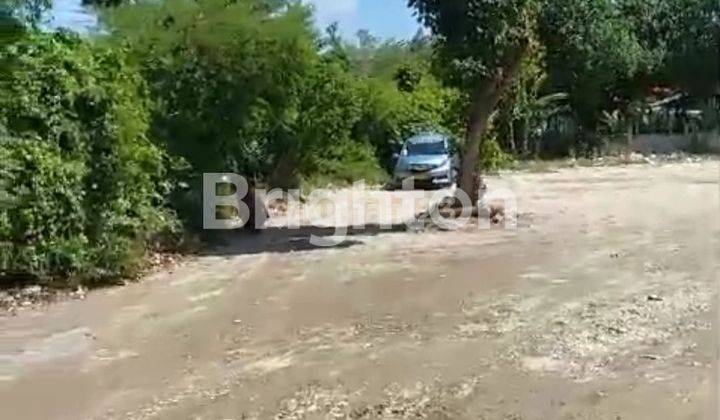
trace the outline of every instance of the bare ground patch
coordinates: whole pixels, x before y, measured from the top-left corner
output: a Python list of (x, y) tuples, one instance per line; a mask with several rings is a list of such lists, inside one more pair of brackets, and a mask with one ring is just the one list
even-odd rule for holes
[(709, 330), (712, 326), (705, 316), (711, 309), (714, 293), (709, 285), (687, 280), (670, 288), (666, 285), (633, 290), (620, 297), (610, 297), (602, 293), (597, 293), (580, 300), (542, 308), (540, 299), (530, 296), (511, 296), (479, 302), (464, 310), (467, 321), (457, 325), (455, 338), (470, 340), (480, 337), (493, 338), (507, 342), (502, 357), (529, 371), (552, 372), (580, 381), (587, 381), (598, 376), (612, 376), (615, 369), (622, 365), (636, 364), (643, 360), (647, 361), (672, 358), (687, 352), (693, 343), (688, 343), (684, 350), (663, 345), (687, 336), (696, 331)]

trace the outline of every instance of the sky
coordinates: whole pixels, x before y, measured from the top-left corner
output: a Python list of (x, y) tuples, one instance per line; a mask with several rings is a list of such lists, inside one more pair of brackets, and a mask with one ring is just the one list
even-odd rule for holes
[(91, 14), (85, 12), (81, 6), (81, 0), (53, 0), (53, 8), (51, 14), (50, 26), (57, 27), (66, 27), (75, 29), (79, 29), (96, 26), (97, 19)]
[(343, 37), (353, 37), (359, 29), (368, 29), (373, 35), (385, 38), (410, 39), (417, 31), (419, 26), (411, 11), (407, 6), (407, 0), (308, 0), (316, 7), (316, 24), (321, 30), (337, 20)]
[[(407, 0), (304, 0), (315, 6), (315, 19), (317, 28), (322, 30), (334, 22), (338, 22), (341, 33), (345, 38), (353, 38), (358, 30), (367, 29), (376, 37), (384, 38), (409, 39), (417, 32), (419, 26), (407, 5)], [(51, 25), (56, 27), (63, 26), (73, 28), (93, 26), (96, 20), (92, 15), (85, 13), (80, 5), (80, 0), (54, 0)]]

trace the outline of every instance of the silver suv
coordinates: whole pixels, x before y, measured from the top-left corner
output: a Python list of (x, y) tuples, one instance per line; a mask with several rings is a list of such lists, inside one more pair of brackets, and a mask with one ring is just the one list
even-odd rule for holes
[(395, 155), (397, 161), (393, 175), (393, 187), (400, 188), (404, 179), (413, 178), (416, 187), (437, 188), (449, 187), (455, 184), (457, 179), (459, 159), (453, 152), (449, 136), (437, 133), (424, 133), (412, 137), (405, 141), (400, 153)]

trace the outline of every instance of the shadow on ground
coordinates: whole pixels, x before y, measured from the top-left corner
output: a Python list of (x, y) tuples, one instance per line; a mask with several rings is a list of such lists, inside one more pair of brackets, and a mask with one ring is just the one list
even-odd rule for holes
[[(409, 231), (404, 223), (389, 226), (369, 225), (362, 228), (347, 227), (347, 232), (343, 234), (343, 230), (335, 227), (311, 227), (307, 226), (296, 229), (272, 227), (253, 233), (241, 231), (217, 232), (211, 240), (216, 244), (199, 253), (203, 255), (249, 255), (265, 253), (284, 253), (334, 249), (344, 249), (363, 244), (362, 238), (375, 236), (381, 233), (399, 233)], [(318, 245), (318, 241), (327, 243)]]

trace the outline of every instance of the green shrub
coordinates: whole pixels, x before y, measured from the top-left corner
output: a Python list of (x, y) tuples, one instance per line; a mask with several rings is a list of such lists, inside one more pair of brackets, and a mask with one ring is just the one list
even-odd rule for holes
[(355, 129), (361, 120), (363, 111), (363, 94), (366, 84), (365, 79), (354, 76), (337, 63), (332, 61), (320, 63), (305, 82), (300, 102), (297, 122), (293, 127), (294, 143), (293, 147), (298, 150), (300, 175), (305, 179), (315, 179), (314, 184), (330, 183), (344, 184), (363, 179), (373, 183), (382, 182), (385, 175), (379, 164), (373, 146), (355, 136)]
[(456, 139), (461, 138), (463, 124), (462, 109), (464, 105), (464, 98), (457, 90), (443, 87), (426, 76), (421, 83), (411, 92), (400, 92), (393, 83), (373, 81), (369, 82), (365, 93), (366, 97), (363, 112), (363, 118), (355, 127), (355, 137), (366, 141), (374, 147), (381, 166), (387, 171), (391, 171), (394, 163), (392, 156), (399, 150), (404, 140), (419, 132), (432, 130), (446, 132)]
[(3, 182), (10, 205), (4, 206), (0, 218), (3, 222), (1, 242), (10, 244), (4, 251), (11, 256), (2, 269), (7, 274), (39, 278), (74, 278), (86, 281), (100, 280), (129, 274), (142, 261), (141, 256), (155, 236), (176, 226), (175, 217), (166, 207), (165, 198), (170, 190), (164, 153), (147, 138), (151, 104), (146, 98), (146, 89), (140, 74), (128, 63), (122, 50), (99, 47), (67, 34), (31, 34), (22, 40), (0, 50), (0, 59), (16, 63), (0, 89), (0, 132), (7, 136), (0, 144), (0, 155), (3, 166)]
[(502, 169), (510, 167), (515, 161), (513, 155), (504, 151), (497, 140), (497, 138), (493, 136), (488, 136), (482, 144), (481, 159), (480, 164), (483, 170), (488, 171), (495, 172)]
[(289, 169), (277, 176), (291, 185), (300, 163), (297, 155), (304, 146), (303, 131), (309, 132), (303, 118), (305, 111), (299, 104), (319, 60), (309, 10), (299, 5), (288, 6), (281, 11), (269, 7), (258, 7), (252, 2), (231, 2), (212, 0), (200, 0), (191, 2), (141, 2), (107, 12), (106, 19), (112, 30), (110, 40), (118, 45), (128, 45), (141, 67), (152, 95), (157, 103), (151, 125), (152, 136), (163, 140), (167, 153), (174, 158), (181, 158), (187, 165), (180, 171), (173, 172), (173, 178), (188, 185), (188, 189), (172, 194), (172, 203), (186, 227), (199, 230), (202, 226), (202, 174), (208, 172), (234, 172), (255, 179), (266, 180), (272, 177), (280, 165)]
[(84, 180), (88, 170), (83, 161), (64, 159), (58, 147), (39, 140), (3, 139), (0, 143), (0, 161), (4, 163), (1, 176), (5, 182), (4, 189), (7, 195), (0, 213), (0, 236), (11, 246), (4, 248), (2, 262), (4, 271), (18, 275), (35, 275), (43, 277), (53, 275), (70, 275), (80, 273), (89, 266), (89, 242), (84, 233), (87, 222), (84, 205)]
[(347, 185), (357, 181), (363, 181), (368, 185), (377, 185), (385, 183), (388, 178), (387, 174), (380, 166), (375, 155), (373, 147), (367, 144), (351, 141), (346, 141), (333, 144), (315, 157), (315, 169), (304, 176), (308, 187), (325, 187), (329, 185)]

